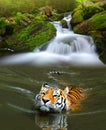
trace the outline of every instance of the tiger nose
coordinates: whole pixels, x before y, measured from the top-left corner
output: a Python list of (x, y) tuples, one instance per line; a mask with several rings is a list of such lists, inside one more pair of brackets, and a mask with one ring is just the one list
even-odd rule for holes
[(47, 99), (42, 99), (45, 104), (48, 102), (50, 101)]

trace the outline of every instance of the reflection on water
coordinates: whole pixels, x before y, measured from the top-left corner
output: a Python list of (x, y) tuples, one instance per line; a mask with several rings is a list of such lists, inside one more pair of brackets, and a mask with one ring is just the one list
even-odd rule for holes
[(38, 113), (35, 117), (35, 123), (41, 128), (43, 129), (41, 130), (49, 130), (47, 129), (52, 130), (59, 130), (57, 129), (67, 130), (67, 116), (62, 114), (44, 114), (44, 116), (41, 112), (39, 115)]
[(40, 128), (42, 129), (40, 130), (66, 130), (70, 129), (68, 127), (68, 122), (69, 124), (68, 120), (69, 118), (69, 120), (74, 118), (76, 117), (76, 122), (79, 117), (83, 118), (81, 117), (85, 116), (83, 117), (89, 116), (86, 118), (89, 118), (91, 116), (95, 117), (95, 115), (101, 114), (101, 115), (106, 113), (106, 110), (88, 112), (74, 113), (69, 112), (63, 113), (43, 113), (36, 111), (28, 109), (23, 108), (9, 103), (7, 105), (16, 110), (20, 110), (18, 111), (29, 114), (33, 114), (35, 117), (35, 125), (39, 127)]
[[(106, 96), (106, 69), (104, 68), (86, 68), (60, 67), (38, 68), (30, 66), (13, 66), (7, 67), (0, 67), (0, 130), (20, 130), (55, 130), (105, 130), (106, 126), (105, 122), (106, 120), (106, 106), (105, 102)], [(67, 113), (58, 113), (44, 114), (39, 112), (33, 107), (34, 105), (34, 99), (35, 95), (39, 92), (42, 82), (46, 81), (52, 84), (53, 84), (57, 85), (58, 83), (49, 77), (50, 72), (55, 72), (57, 71), (56, 70), (60, 72), (58, 75), (54, 73), (52, 73), (55, 78), (58, 79), (63, 82), (67, 82), (72, 84), (81, 86), (84, 88), (89, 90), (89, 96), (84, 102), (82, 105), (82, 110), (79, 112), (74, 112), (74, 113), (70, 111)]]
[(43, 130), (49, 130), (47, 129), (52, 130), (59, 130), (57, 129), (67, 130), (67, 125), (68, 127), (67, 120), (67, 114), (63, 113), (65, 114), (61, 113), (50, 113), (52, 114), (48, 113), (41, 113), (37, 111), (32, 110), (23, 108), (19, 106), (13, 104), (7, 103), (8, 106), (15, 110), (17, 110), (24, 113), (31, 114), (35, 115), (35, 125), (36, 125), (42, 129)]

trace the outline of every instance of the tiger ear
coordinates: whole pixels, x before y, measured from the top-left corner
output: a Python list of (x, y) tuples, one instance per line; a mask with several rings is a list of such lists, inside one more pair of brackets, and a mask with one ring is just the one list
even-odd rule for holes
[(66, 87), (64, 90), (65, 94), (68, 95), (69, 91), (69, 87)]
[(43, 87), (49, 88), (49, 86), (47, 82), (45, 82), (42, 84), (42, 88)]

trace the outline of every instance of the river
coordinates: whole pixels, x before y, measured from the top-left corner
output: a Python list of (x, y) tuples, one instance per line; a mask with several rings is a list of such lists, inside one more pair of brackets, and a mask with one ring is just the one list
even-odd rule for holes
[[(87, 68), (89, 67), (81, 68), (83, 67), (62, 66), (50, 67), (52, 66), (44, 67), (40, 67), (24, 65), (15, 65), (13, 66), (0, 66), (0, 130), (55, 130), (105, 130), (106, 126), (106, 72), (106, 68), (93, 67)], [(47, 82), (51, 83), (55, 85), (57, 84), (58, 85), (59, 84), (48, 76), (51, 74), (57, 79), (63, 82), (66, 82), (74, 85), (78, 85), (83, 87), (83, 88), (88, 90), (89, 95), (85, 101), (83, 102), (81, 111), (79, 112), (72, 112), (70, 111), (66, 113), (61, 113), (43, 114), (38, 112), (34, 107), (34, 99), (36, 94), (38, 93), (43, 82)], [(57, 70), (60, 74), (60, 75), (53, 73)]]
[[(60, 22), (54, 22), (54, 27), (56, 25), (57, 33), (56, 37), (47, 43), (31, 52), (13, 55), (0, 60), (0, 130), (60, 130), (105, 130), (106, 126), (106, 92), (106, 70), (105, 66), (99, 59), (98, 55), (95, 50), (95, 46), (91, 37), (88, 36), (75, 34), (71, 29), (71, 27), (67, 28), (62, 28)], [(59, 86), (60, 88), (62, 87), (55, 79), (56, 79), (62, 82), (68, 83), (72, 85), (77, 85), (82, 87), (87, 90), (88, 94), (87, 99), (83, 102), (82, 106), (81, 111), (77, 112), (70, 112), (72, 111), (61, 113), (52, 113), (47, 114), (39, 113), (35, 108), (34, 100), (35, 96), (39, 91), (43, 82), (48, 82), (51, 84)], [(67, 18), (66, 16), (67, 24), (70, 22), (71, 17)], [(51, 78), (51, 74), (54, 77), (54, 78)]]

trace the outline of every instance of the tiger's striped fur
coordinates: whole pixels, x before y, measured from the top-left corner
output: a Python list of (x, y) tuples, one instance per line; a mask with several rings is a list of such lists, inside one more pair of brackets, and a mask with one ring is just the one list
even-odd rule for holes
[(84, 97), (84, 89), (80, 87), (74, 87), (68, 86), (64, 89), (61, 89), (49, 86), (46, 82), (45, 84), (43, 84), (39, 93), (38, 95), (37, 93), (35, 100), (36, 100), (36, 104), (37, 108), (41, 111), (50, 112), (58, 112), (71, 110), (75, 110), (79, 108), (81, 101)]

